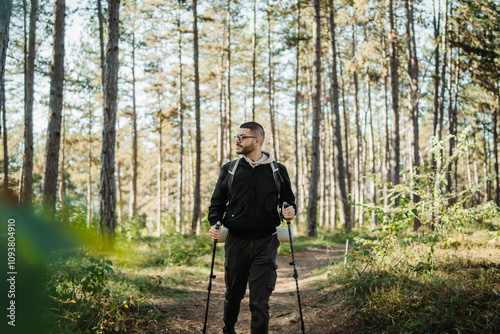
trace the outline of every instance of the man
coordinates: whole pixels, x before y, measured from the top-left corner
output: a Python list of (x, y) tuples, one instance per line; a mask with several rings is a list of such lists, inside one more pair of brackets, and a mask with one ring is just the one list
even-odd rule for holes
[[(236, 145), (236, 153), (243, 155), (238, 164), (232, 178), (229, 169), (232, 163), (226, 163), (222, 168), (211, 201), (208, 218), (211, 225), (209, 235), (214, 240), (219, 238), (220, 230), (214, 227), (222, 224), (229, 229), (225, 245), (225, 277), (226, 289), (224, 305), (224, 324), (223, 333), (235, 333), (234, 327), (239, 315), (240, 304), (245, 294), (248, 281), (250, 293), (251, 334), (268, 334), (269, 314), (269, 299), (276, 283), (276, 257), (279, 244), (275, 227), (280, 225), (282, 217), (288, 220), (294, 218), (296, 209), (295, 200), (287, 170), (283, 165), (274, 163), (280, 171), (273, 171), (273, 157), (269, 152), (262, 150), (265, 134), (263, 127), (255, 122), (247, 122), (240, 126), (238, 135), (234, 137)], [(284, 209), (286, 203), (291, 205)], [(278, 206), (282, 212), (280, 217)]]

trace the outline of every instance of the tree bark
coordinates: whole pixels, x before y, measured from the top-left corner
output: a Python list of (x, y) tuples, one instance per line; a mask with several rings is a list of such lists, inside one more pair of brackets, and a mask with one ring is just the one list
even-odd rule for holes
[(100, 209), (99, 226), (101, 237), (109, 247), (114, 238), (116, 224), (115, 215), (115, 154), (116, 132), (116, 123), (118, 88), (119, 52), (119, 16), (120, 0), (110, 0), (108, 10), (108, 36), (106, 56), (104, 96), (104, 102), (105, 106), (102, 138), (101, 161), (100, 188)]
[(28, 51), (25, 70), (25, 108), (24, 149), (23, 172), (23, 185), (21, 195), (21, 203), (26, 206), (31, 206), (32, 202), (33, 184), (33, 114), (34, 92), (34, 76), (36, 49), (36, 22), (38, 18), (38, 0), (31, 0)]
[(277, 132), (275, 119), (274, 98), (274, 82), (273, 71), (272, 44), (272, 37), (271, 14), (271, 10), (270, 5), (268, 0), (267, 7), (267, 12), (268, 34), (268, 96), (268, 102), (270, 119), (272, 139), (273, 151), (275, 159), (279, 161), (278, 152), (278, 142), (276, 134)]
[(91, 208), (92, 201), (92, 194), (91, 196), (92, 188), (92, 127), (93, 121), (92, 108), (92, 104), (89, 97), (89, 114), (88, 137), (88, 141), (87, 145), (88, 149), (88, 176), (87, 183), (88, 181), (87, 188), (87, 229), (91, 229), (92, 207)]
[(307, 236), (317, 236), (317, 212), (318, 186), (320, 170), (320, 149), (319, 151), (320, 139), (321, 109), (321, 33), (320, 10), (320, 0), (314, 0), (313, 42), (314, 40), (313, 51), (314, 55), (313, 66), (312, 91), (313, 109), (312, 126), (313, 124), (311, 159), (311, 176), (309, 190), (308, 210)]
[[(341, 53), (338, 54), (339, 60), (339, 69), (341, 81), (342, 93), (343, 118), (344, 122), (344, 127), (345, 149), (345, 172), (347, 180), (346, 189), (346, 194), (349, 201), (352, 187), (352, 174), (351, 172), (349, 152), (350, 152), (349, 137), (350, 132), (349, 125), (349, 115), (348, 110), (346, 106), (345, 89), (344, 90), (345, 84), (343, 78), (343, 68), (342, 66), (343, 62), (341, 58)], [(346, 218), (351, 222), (352, 210), (349, 210), (350, 217)], [(336, 47), (337, 50), (337, 44)]]
[[(441, 40), (442, 54), (443, 54), (441, 70), (440, 81), (439, 109), (437, 127), (436, 125), (437, 138), (439, 141), (442, 139), (442, 135), (444, 115), (444, 109), (446, 89), (446, 82), (448, 51), (449, 46), (448, 43), (448, 12), (449, 4), (448, 0), (445, 0), (445, 6), (443, 16), (443, 27), (441, 36)], [(441, 161), (438, 162), (438, 170), (442, 163), (443, 158), (443, 154), (441, 154)]]
[[(398, 57), (397, 48), (398, 38), (394, 23), (393, 4), (393, 0), (386, 0), (387, 14), (387, 24), (389, 39), (388, 38), (389, 48), (390, 67), (391, 89), (391, 106), (390, 110), (391, 120), (391, 131), (392, 135), (391, 146), (391, 180), (394, 185), (400, 184), (400, 146), (399, 123), (399, 84), (398, 79)], [(394, 204), (397, 205), (398, 201), (396, 200)]]
[(3, 89), (0, 94), (1, 94), (0, 105), (0, 109), (2, 112), (2, 127), (0, 127), (0, 134), (3, 127), (3, 156), (4, 160), (3, 173), (4, 174), (3, 187), (4, 194), (8, 194), (9, 190), (9, 177), (8, 173), (9, 169), (8, 141), (6, 121), (6, 113), (5, 90)]
[(198, 36), (197, 0), (193, 0), (193, 31), (194, 35), (193, 39), (194, 45), (194, 61), (195, 83), (195, 107), (196, 129), (196, 157), (194, 195), (193, 212), (193, 216), (191, 229), (191, 233), (194, 234), (201, 220), (201, 195), (200, 191), (201, 175), (201, 135), (200, 112), (200, 103), (199, 60)]
[(232, 111), (231, 88), (231, 37), (232, 39), (231, 31), (231, 1), (233, 0), (228, 0), (227, 7), (227, 19), (226, 17), (227, 25), (227, 55), (226, 59), (227, 63), (227, 71), (226, 94), (226, 106), (227, 128), (227, 139), (228, 145), (227, 156), (227, 160), (230, 161), (232, 157), (232, 143), (231, 139), (232, 123)]
[[(361, 202), (362, 202), (362, 174), (361, 169), (362, 161), (362, 148), (361, 125), (359, 101), (359, 86), (357, 65), (355, 65), (353, 71), (354, 104), (355, 126), (354, 146), (355, 150), (354, 163), (354, 181), (353, 198), (353, 202), (357, 204), (354, 208), (354, 216), (353, 225), (358, 219), (359, 226), (363, 226), (363, 218)], [(352, 59), (355, 59), (356, 55), (356, 28), (354, 24), (352, 26)]]
[(163, 188), (163, 165), (162, 161), (163, 139), (163, 134), (162, 130), (163, 124), (163, 116), (160, 108), (159, 115), (159, 126), (158, 130), (159, 136), (158, 159), (158, 168), (157, 191), (158, 195), (157, 216), (157, 236), (160, 237), (161, 235), (162, 206)]
[(4, 77), (8, 45), (9, 41), (9, 32), (10, 20), (12, 12), (12, 0), (2, 0), (0, 3), (0, 111), (2, 111), (2, 120), (3, 126), (0, 126), (0, 135), (3, 129), (3, 140), (4, 162), (4, 179), (3, 190), (6, 195), (9, 191), (8, 161), (7, 131), (6, 124), (5, 80)]
[[(433, 100), (434, 104), (433, 109), (433, 135), (436, 139), (438, 136), (439, 108), (439, 97), (440, 77), (439, 73), (440, 63), (440, 54), (438, 45), (437, 44), (435, 48), (434, 59), (434, 70), (433, 81), (434, 89)], [(436, 0), (433, 0), (433, 23), (434, 39), (436, 44), (440, 43), (439, 42), (440, 34), (439, 35), (440, 25), (440, 10), (436, 10)], [(431, 166), (435, 169), (437, 168), (434, 153), (432, 153), (432, 157)]]
[[(414, 21), (414, 9), (413, 0), (405, 0), (406, 12), (406, 23), (407, 45), (407, 58), (409, 78), (409, 85), (410, 89), (409, 94), (409, 104), (411, 128), (411, 144), (412, 154), (411, 158), (412, 174), (417, 175), (419, 174), (420, 157), (419, 156), (419, 114), (418, 107), (419, 103), (418, 78), (419, 73), (418, 60), (416, 52), (415, 32)], [(419, 229), (421, 225), (421, 221), (416, 217), (414, 217), (413, 227), (415, 231)], [(412, 197), (414, 203), (418, 203), (420, 201), (420, 197), (414, 193)], [(417, 180), (414, 176), (412, 180)]]
[(138, 141), (137, 124), (137, 116), (136, 93), (136, 76), (135, 72), (136, 66), (136, 60), (135, 53), (136, 49), (135, 36), (135, 30), (132, 33), (132, 116), (132, 142), (131, 181), (130, 200), (129, 215), (131, 219), (136, 219), (138, 214), (137, 209), (137, 194), (138, 158), (138, 146), (137, 139)]
[(492, 121), (493, 143), (494, 169), (495, 178), (494, 179), (494, 200), (496, 205), (500, 207), (500, 180), (498, 176), (499, 174), (499, 167), (498, 144), (498, 108), (495, 108), (492, 115)]
[(331, 78), (331, 91), (332, 101), (331, 105), (332, 111), (332, 117), (331, 119), (333, 131), (333, 148), (335, 163), (335, 177), (337, 186), (335, 190), (331, 190), (337, 192), (337, 196), (341, 199), (342, 203), (339, 207), (341, 212), (339, 217), (343, 218), (341, 225), (344, 231), (348, 232), (351, 228), (350, 215), (351, 217), (351, 211), (345, 179), (346, 180), (342, 143), (341, 121), (339, 107), (339, 88), (337, 68), (337, 60), (335, 13), (333, 0), (329, 0), (329, 32), (330, 36), (329, 51), (329, 58)]
[(49, 121), (45, 157), (44, 178), (42, 200), (42, 207), (47, 211), (50, 216), (54, 217), (57, 186), (59, 156), (61, 127), (61, 120), (63, 100), (64, 74), (64, 57), (65, 11), (66, 7), (65, 0), (55, 0), (54, 9), (53, 49), (52, 59), (49, 110)]
[(60, 215), (61, 223), (64, 224), (66, 223), (65, 206), (65, 190), (66, 192), (65, 185), (65, 168), (66, 158), (65, 153), (66, 145), (65, 140), (66, 134), (66, 122), (65, 117), (66, 116), (62, 115), (62, 136), (61, 157), (60, 180), (59, 192), (60, 206)]
[(227, 157), (230, 153), (228, 143), (226, 141), (228, 131), (227, 126), (227, 100), (225, 76), (225, 63), (226, 49), (225, 45), (227, 38), (226, 39), (227, 29), (226, 31), (227, 26), (225, 23), (223, 33), (223, 38), (221, 39), (220, 54), (218, 65), (220, 78), (219, 79), (219, 122), (220, 126), (218, 131), (219, 139), (218, 145), (219, 153), (219, 166), (221, 167), (226, 162)]
[[(105, 58), (104, 33), (104, 20), (102, 10), (102, 4), (101, 0), (97, 0), (97, 6), (99, 30), (100, 53), (101, 65), (101, 81), (103, 92), (104, 90), (106, 80), (105, 79), (106, 70), (105, 67)], [(104, 97), (103, 99), (103, 108), (104, 106)]]
[(257, 39), (256, 35), (257, 33), (257, 29), (256, 25), (257, 21), (256, 14), (257, 16), (257, 6), (256, 1), (258, 0), (254, 0), (253, 7), (253, 25), (252, 48), (252, 121), (255, 121), (255, 116), (256, 110), (255, 106), (256, 88), (256, 47)]
[[(299, 88), (300, 55), (300, 29), (301, 7), (301, 0), (298, 0), (297, 5), (297, 11), (296, 34), (296, 48), (295, 71), (295, 98), (294, 121), (294, 125), (295, 159), (295, 186), (296, 202), (299, 203), (301, 202), (302, 193), (299, 191), (300, 187), (300, 168), (299, 131), (299, 99), (300, 95)], [(297, 224), (294, 224), (297, 226), (300, 221), (299, 216), (301, 215), (297, 215)]]
[(182, 55), (182, 45), (181, 22), (181, 11), (182, 5), (180, 0), (179, 1), (179, 5), (177, 21), (178, 25), (178, 40), (179, 62), (179, 69), (178, 86), (179, 102), (178, 108), (180, 121), (179, 124), (180, 131), (179, 136), (180, 147), (179, 148), (179, 175), (178, 182), (179, 192), (178, 197), (179, 195), (178, 213), (179, 217), (177, 221), (176, 227), (176, 231), (180, 233), (184, 224), (184, 113), (183, 90), (183, 78)]

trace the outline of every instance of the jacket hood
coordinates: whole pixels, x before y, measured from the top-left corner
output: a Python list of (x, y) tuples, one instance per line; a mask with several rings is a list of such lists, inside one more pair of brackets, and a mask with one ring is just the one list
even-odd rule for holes
[(275, 159), (274, 158), (270, 152), (265, 150), (261, 150), (262, 154), (263, 154), (261, 158), (257, 161), (253, 161), (249, 158), (246, 156), (244, 156), (244, 158), (254, 169), (256, 166), (268, 164), (272, 163)]

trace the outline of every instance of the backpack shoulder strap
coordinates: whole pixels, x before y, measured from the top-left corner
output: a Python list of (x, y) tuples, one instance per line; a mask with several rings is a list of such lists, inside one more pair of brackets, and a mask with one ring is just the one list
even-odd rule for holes
[(276, 188), (278, 192), (278, 199), (280, 196), (281, 188), (281, 184), (283, 181), (282, 177), (279, 171), (279, 167), (276, 161), (272, 161), (270, 165), (272, 169), (273, 173), (273, 177), (276, 185)]
[(237, 169), (240, 159), (236, 159), (232, 161), (231, 161), (228, 172), (229, 173), (228, 188), (228, 192), (231, 193), (232, 184), (234, 179), (236, 169)]

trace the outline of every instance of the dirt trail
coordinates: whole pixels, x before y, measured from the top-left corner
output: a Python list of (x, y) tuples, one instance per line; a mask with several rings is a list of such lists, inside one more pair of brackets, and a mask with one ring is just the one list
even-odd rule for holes
[[(325, 309), (317, 305), (316, 297), (311, 294), (315, 282), (323, 277), (314, 270), (326, 263), (330, 263), (343, 255), (343, 245), (337, 245), (333, 248), (323, 249), (309, 249), (295, 254), (306, 333), (316, 333), (320, 334), (335, 333), (355, 333), (347, 327), (352, 327), (354, 318), (346, 322), (333, 315), (341, 312), (345, 315), (338, 314), (340, 318), (347, 319), (349, 311), (345, 310), (341, 311), (333, 305)], [(301, 333), (295, 280), (293, 276), (293, 268), (289, 263), (291, 259), (291, 254), (278, 256), (278, 279), (276, 287), (270, 300), (270, 318), (269, 333), (276, 334)], [(158, 333), (201, 333), (205, 314), (207, 281), (199, 282), (195, 288), (197, 292), (189, 304), (176, 310), (178, 312), (174, 319), (170, 319)], [(224, 276), (220, 262), (217, 266), (210, 299), (210, 306), (207, 333), (222, 333), (223, 322)], [(242, 303), (239, 319), (235, 329), (238, 334), (250, 334), (250, 312), (248, 306), (248, 291)]]

